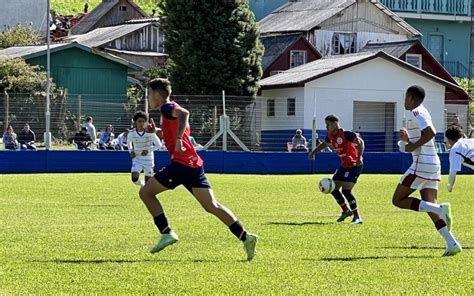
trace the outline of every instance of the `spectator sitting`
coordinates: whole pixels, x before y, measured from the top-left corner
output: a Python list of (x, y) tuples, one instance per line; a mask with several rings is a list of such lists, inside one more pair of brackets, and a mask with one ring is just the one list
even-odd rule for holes
[(189, 137), (191, 142), (195, 149), (195, 150), (199, 151), (204, 149), (204, 147), (196, 142), (195, 138), (192, 136)]
[(115, 149), (113, 144), (114, 136), (113, 130), (114, 130), (113, 126), (112, 125), (108, 125), (106, 128), (106, 129), (101, 135), (99, 142), (99, 149), (102, 150), (113, 150)]
[(24, 128), (20, 133), (18, 137), (18, 140), (21, 146), (21, 149), (28, 150), (36, 150), (35, 142), (36, 138), (35, 139), (35, 134), (30, 128), (29, 124), (25, 124)]
[(89, 134), (87, 134), (87, 128), (85, 127), (83, 127), (79, 133), (78, 131), (72, 139), (72, 142), (76, 144), (79, 151), (80, 150), (91, 150), (90, 146), (92, 142), (91, 138)]
[(128, 150), (127, 141), (129, 130), (127, 129), (117, 137), (115, 146), (115, 150)]
[(17, 140), (17, 136), (14, 132), (13, 127), (10, 125), (9, 125), (6, 132), (3, 134), (3, 138), (4, 148), (7, 150), (16, 150), (19, 148), (19, 144)]
[(308, 151), (306, 138), (302, 135), (302, 130), (297, 128), (295, 136), (292, 139), (292, 151)]
[(92, 144), (92, 148), (95, 148), (95, 144), (97, 139), (97, 135), (95, 127), (93, 124), (93, 118), (90, 116), (86, 118), (86, 123), (85, 121), (84, 126), (86, 129), (87, 133), (90, 137), (93, 145)]

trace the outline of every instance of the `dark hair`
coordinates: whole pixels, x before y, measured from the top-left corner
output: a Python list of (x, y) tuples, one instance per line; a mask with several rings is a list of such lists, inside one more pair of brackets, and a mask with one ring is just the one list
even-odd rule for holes
[(455, 125), (448, 127), (449, 128), (445, 131), (445, 135), (449, 140), (456, 141), (463, 137), (463, 133), (462, 129), (458, 126), (456, 125)]
[(167, 97), (171, 94), (172, 90), (171, 86), (171, 82), (167, 79), (161, 78), (155, 78), (148, 83), (149, 88), (160, 93), (161, 96), (166, 98)]
[(425, 92), (423, 88), (419, 86), (415, 85), (410, 87), (409, 87), (406, 92), (406, 93), (410, 95), (418, 102), (423, 102), (423, 101), (425, 97)]
[(135, 122), (140, 118), (146, 119), (144, 120), (147, 121), (148, 119), (148, 117), (146, 113), (142, 111), (138, 111), (134, 114), (133, 119), (134, 123)]
[(86, 122), (88, 122), (92, 121), (92, 117), (90, 116), (89, 115), (86, 119)]
[(86, 131), (87, 133), (87, 128), (86, 127), (82, 127), (81, 130), (82, 131)]
[(336, 115), (332, 114), (327, 116), (326, 115), (325, 121), (335, 122), (339, 122), (339, 118)]

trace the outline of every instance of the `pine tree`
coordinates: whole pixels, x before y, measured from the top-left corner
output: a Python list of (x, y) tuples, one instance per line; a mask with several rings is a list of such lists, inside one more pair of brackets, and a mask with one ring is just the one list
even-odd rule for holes
[(224, 90), (230, 95), (255, 95), (258, 90), (258, 80), (262, 77), (261, 61), (263, 54), (263, 47), (259, 38), (259, 34), (255, 18), (248, 5), (248, 0), (226, 0), (222, 1), (214, 0), (164, 0), (160, 6), (164, 16), (162, 25), (166, 36), (165, 48), (173, 63), (170, 75), (174, 88), (174, 93), (215, 95)]

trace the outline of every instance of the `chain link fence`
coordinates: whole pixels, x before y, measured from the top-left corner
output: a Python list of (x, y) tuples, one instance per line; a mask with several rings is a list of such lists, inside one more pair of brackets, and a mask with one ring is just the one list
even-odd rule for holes
[[(367, 151), (382, 152), (392, 152), (397, 150), (398, 129), (403, 125), (406, 115), (400, 103), (359, 101), (347, 103), (308, 101), (303, 98), (271, 97), (252, 97), (179, 95), (171, 98), (191, 112), (190, 123), (192, 134), (196, 141), (208, 150), (253, 151), (306, 151), (323, 141), (326, 135), (324, 118), (327, 114), (334, 113), (340, 117), (342, 128), (359, 132), (367, 144)], [(109, 125), (113, 126), (115, 139), (120, 134), (133, 126), (132, 117), (135, 112), (146, 109), (145, 98), (135, 102), (124, 96), (102, 96), (86, 94), (62, 94), (51, 99), (51, 131), (53, 139), (53, 149), (76, 149), (71, 140), (84, 124), (86, 117), (92, 117), (99, 138)], [(27, 123), (36, 134), (37, 148), (43, 149), (43, 135), (46, 125), (45, 118), (46, 98), (42, 95), (16, 94), (0, 94), (0, 125), (4, 134), (10, 124), (18, 136)], [(431, 102), (427, 100), (427, 107), (432, 109), (433, 121), (438, 131), (437, 141), (443, 142), (442, 133), (447, 126), (454, 124), (461, 125), (469, 137), (472, 133), (472, 121), (474, 110), (464, 101), (450, 101), (446, 104)], [(159, 110), (149, 110), (150, 117), (158, 124), (160, 116)], [(297, 134), (297, 130), (301, 130), (301, 137)]]

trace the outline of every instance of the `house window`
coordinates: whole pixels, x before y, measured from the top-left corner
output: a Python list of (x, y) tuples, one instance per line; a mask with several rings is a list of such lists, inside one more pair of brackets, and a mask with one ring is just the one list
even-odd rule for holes
[(275, 101), (274, 99), (270, 99), (268, 100), (267, 101), (267, 117), (271, 117), (275, 116)]
[(303, 50), (294, 50), (290, 51), (290, 68), (292, 68), (305, 64), (307, 59), (307, 51)]
[(357, 51), (357, 34), (355, 33), (334, 33), (332, 40), (332, 51), (334, 55), (339, 55), (343, 54), (356, 53)]
[(418, 68), (422, 68), (422, 55), (420, 54), (406, 54), (406, 62)]
[(296, 99), (294, 98), (288, 98), (287, 101), (287, 115), (290, 116), (295, 116), (296, 114)]
[(120, 12), (126, 12), (127, 10), (127, 6), (120, 6), (119, 9)]
[(165, 41), (165, 37), (164, 32), (163, 32), (159, 30), (157, 31), (159, 32), (158, 39), (158, 52), (160, 53), (164, 53), (165, 51), (164, 45)]

